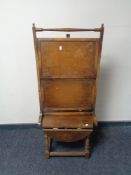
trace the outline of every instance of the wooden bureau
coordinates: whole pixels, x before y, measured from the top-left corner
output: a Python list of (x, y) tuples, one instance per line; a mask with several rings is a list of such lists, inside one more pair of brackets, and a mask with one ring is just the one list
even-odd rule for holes
[[(102, 24), (100, 28), (90, 29), (66, 28), (47, 29), (43, 28), (36, 28), (33, 23), (33, 33), (35, 49), (36, 57), (37, 72), (39, 92), (40, 110), (40, 121), (39, 121), (44, 132), (45, 148), (45, 157), (49, 159), (49, 156), (82, 156), (89, 157), (89, 144), (90, 136), (93, 131), (94, 125), (96, 125), (95, 107), (97, 87), (99, 71), (103, 37), (104, 29)], [(43, 38), (37, 37), (37, 32), (46, 32), (46, 31), (69, 32), (77, 32), (88, 31), (99, 32), (100, 36), (97, 38), (71, 38), (68, 33), (65, 38)], [(51, 148), (51, 144), (53, 140), (56, 140), (64, 142), (72, 142), (77, 141), (85, 138), (85, 144), (83, 152), (54, 152)]]

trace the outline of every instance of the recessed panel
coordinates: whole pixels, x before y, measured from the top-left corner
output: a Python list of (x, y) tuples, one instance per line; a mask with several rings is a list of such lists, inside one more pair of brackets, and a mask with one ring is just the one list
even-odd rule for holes
[(94, 41), (81, 41), (83, 42), (77, 41), (42, 41), (40, 42), (41, 62), (42, 75), (47, 77), (58, 76), (65, 77), (63, 76), (72, 77), (76, 77), (76, 76), (80, 77), (85, 76), (94, 77), (96, 76), (98, 53), (98, 41), (92, 40)]
[(55, 79), (49, 79), (47, 80), (43, 80), (42, 83), (43, 99), (43, 104), (44, 108), (67, 108), (65, 109), (72, 108), (85, 108), (92, 109), (93, 105), (94, 95), (95, 84), (95, 80), (88, 80), (90, 81), (83, 79), (61, 79), (63, 80)]

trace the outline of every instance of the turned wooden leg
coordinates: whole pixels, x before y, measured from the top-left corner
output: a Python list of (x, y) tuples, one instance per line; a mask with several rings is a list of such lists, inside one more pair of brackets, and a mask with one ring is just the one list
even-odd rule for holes
[(49, 147), (48, 145), (49, 153), (51, 151), (52, 141), (53, 140), (49, 137), (47, 137), (48, 141), (48, 143)]
[(51, 151), (52, 147), (52, 145), (53, 139), (49, 138), (49, 151)]
[(85, 158), (88, 158), (89, 156), (89, 138), (88, 136), (85, 140)]
[(44, 134), (44, 138), (45, 148), (45, 158), (48, 159), (49, 157), (49, 153), (50, 143), (50, 139), (46, 136), (48, 135)]

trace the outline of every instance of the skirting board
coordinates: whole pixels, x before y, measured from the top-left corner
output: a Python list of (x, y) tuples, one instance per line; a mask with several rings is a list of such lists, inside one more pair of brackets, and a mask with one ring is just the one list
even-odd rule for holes
[(131, 121), (98, 121), (98, 127), (114, 127), (127, 126), (131, 126)]
[[(34, 128), (41, 129), (40, 125), (39, 125), (36, 123), (30, 123), (24, 124), (26, 123), (23, 123), (19, 124), (0, 124), (0, 129), (29, 129)], [(99, 121), (98, 124), (98, 128), (101, 127), (99, 128), (104, 127), (126, 127), (130, 126), (131, 128), (131, 121)]]

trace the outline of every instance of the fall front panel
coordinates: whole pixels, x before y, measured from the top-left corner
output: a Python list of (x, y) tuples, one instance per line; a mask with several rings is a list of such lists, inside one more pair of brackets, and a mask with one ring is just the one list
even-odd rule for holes
[(66, 40), (56, 41), (49, 41), (43, 40), (39, 42), (39, 46), (41, 62), (41, 75), (45, 77), (96, 77), (97, 71), (97, 65), (99, 61), (98, 59), (99, 43), (98, 39), (91, 40), (85, 41), (69, 41), (65, 39)]

